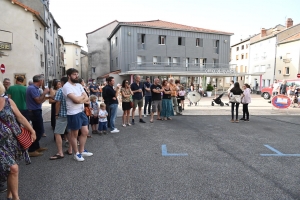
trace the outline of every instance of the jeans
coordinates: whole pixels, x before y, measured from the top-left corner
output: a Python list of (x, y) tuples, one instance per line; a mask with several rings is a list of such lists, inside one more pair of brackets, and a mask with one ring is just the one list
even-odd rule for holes
[(173, 110), (174, 108), (176, 113), (180, 112), (179, 111), (178, 109), (177, 98), (176, 96), (172, 96), (171, 99), (173, 106)]
[(249, 120), (249, 113), (248, 108), (248, 104), (243, 104), (243, 118)]
[(110, 126), (111, 130), (114, 130), (115, 128), (115, 120), (117, 116), (117, 114), (118, 104), (112, 104), (108, 107), (110, 107), (110, 113), (111, 111), (110, 115), (111, 113), (110, 120)]
[(232, 120), (234, 120), (234, 108), (236, 105), (236, 120), (238, 120), (238, 115), (239, 103), (231, 103), (231, 110)]
[(42, 110), (29, 110), (29, 118), (32, 123), (33, 129), (35, 130), (36, 134), (36, 139), (29, 148), (28, 150), (29, 152), (33, 152), (40, 148), (39, 142), (44, 132), (44, 127), (42, 115)]
[(99, 122), (98, 129), (100, 131), (101, 131), (105, 130), (106, 132), (107, 128), (107, 122)]
[(150, 114), (150, 112), (152, 97), (150, 96), (145, 96), (144, 112), (145, 116), (146, 115), (147, 105), (148, 103), (148, 114)]
[(110, 127), (110, 122), (111, 112), (110, 105), (108, 103), (104, 103), (106, 104), (106, 110), (108, 114), (107, 119), (107, 127)]
[(29, 120), (29, 115), (28, 110), (20, 110), (21, 114), (27, 119), (28, 122)]

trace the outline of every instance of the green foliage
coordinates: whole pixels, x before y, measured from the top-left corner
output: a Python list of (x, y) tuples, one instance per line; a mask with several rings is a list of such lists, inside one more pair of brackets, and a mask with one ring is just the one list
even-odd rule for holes
[(210, 84), (208, 84), (207, 87), (206, 91), (213, 91), (214, 89), (212, 85)]

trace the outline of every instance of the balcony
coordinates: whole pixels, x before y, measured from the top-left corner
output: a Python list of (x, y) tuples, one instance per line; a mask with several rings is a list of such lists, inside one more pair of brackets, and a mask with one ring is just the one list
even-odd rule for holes
[(164, 71), (181, 72), (185, 71), (194, 72), (205, 72), (218, 73), (218, 71), (227, 72), (225, 71), (231, 72), (235, 71), (236, 65), (225, 64), (207, 63), (202, 64), (198, 63), (177, 63), (159, 62), (155, 62), (155, 64), (152, 62), (134, 62), (130, 64), (129, 63), (128, 69), (129, 67), (129, 71), (134, 71), (138, 70), (163, 72)]
[(291, 58), (287, 58), (282, 60), (284, 61), (282, 62), (286, 63), (290, 63), (291, 62)]

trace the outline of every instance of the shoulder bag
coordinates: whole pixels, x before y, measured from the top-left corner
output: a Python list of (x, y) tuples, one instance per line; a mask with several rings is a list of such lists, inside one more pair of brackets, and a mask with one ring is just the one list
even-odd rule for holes
[(229, 102), (234, 103), (241, 103), (241, 95), (236, 95), (230, 94), (230, 97)]
[[(17, 137), (16, 135), (17, 140), (20, 144), (22, 148), (26, 150), (27, 149), (31, 146), (32, 142), (31, 136), (31, 132), (26, 129), (27, 128), (21, 127), (20, 126), (21, 132)], [(5, 122), (0, 118), (1, 122), (11, 130), (12, 134), (14, 134), (15, 135), (11, 127)]]
[(91, 116), (91, 111), (89, 107), (84, 107), (84, 111), (87, 116)]

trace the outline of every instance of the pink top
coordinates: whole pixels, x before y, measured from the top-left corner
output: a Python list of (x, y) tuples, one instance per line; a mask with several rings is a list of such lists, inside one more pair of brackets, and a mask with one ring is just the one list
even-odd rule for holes
[(180, 90), (182, 91), (179, 91), (179, 96), (185, 96), (185, 92), (186, 93), (184, 90)]
[(243, 93), (244, 95), (244, 97), (242, 99), (242, 103), (247, 103), (247, 104), (251, 103), (251, 89), (250, 88), (246, 88)]

